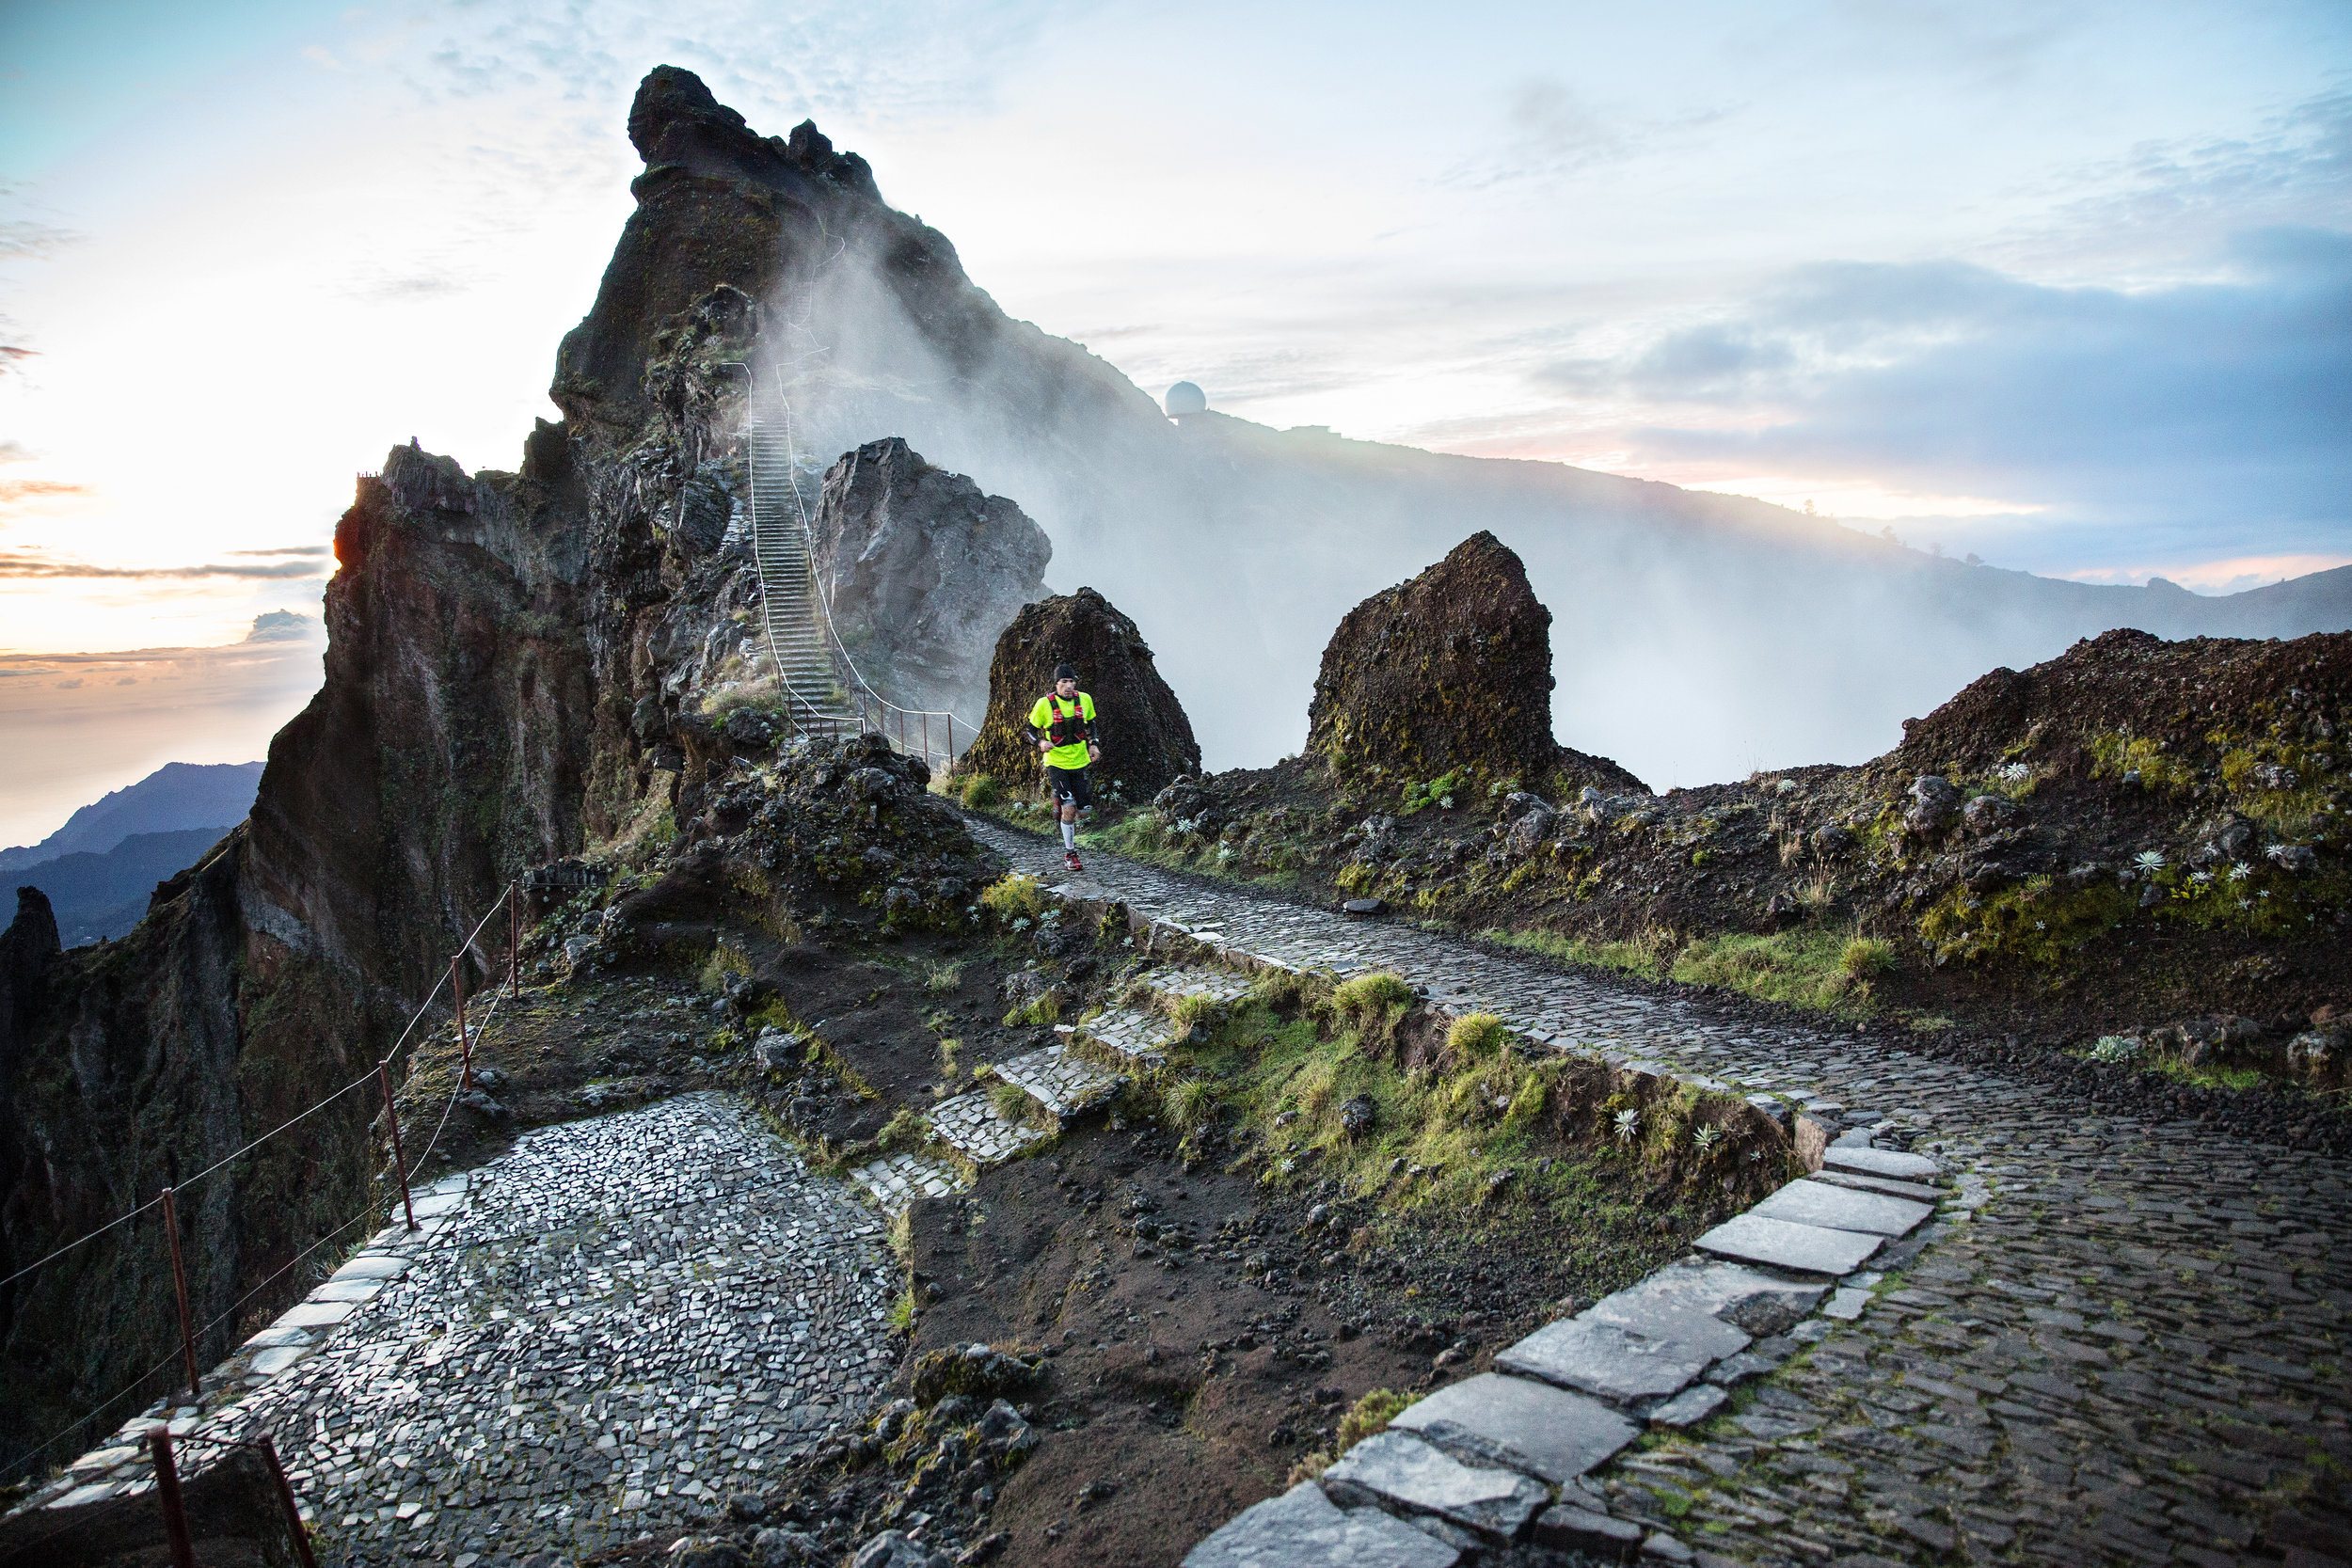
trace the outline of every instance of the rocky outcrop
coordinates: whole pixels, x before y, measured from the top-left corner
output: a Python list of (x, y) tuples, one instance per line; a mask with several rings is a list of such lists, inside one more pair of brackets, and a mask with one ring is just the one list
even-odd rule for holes
[[(56, 953), (45, 905), (23, 900), (0, 990), (0, 1275), (175, 1186), (366, 1072), (509, 877), (582, 841), (589, 652), (576, 615), (581, 561), (564, 471), (527, 461), (524, 474), (466, 477), (453, 462), (399, 447), (338, 523), (323, 689), (273, 741), (250, 817), (197, 865), (157, 887), (145, 918), (124, 940)], [(282, 1305), (310, 1283), (288, 1267), (301, 1252), (376, 1202), (373, 1101), (355, 1093), (186, 1191), (178, 1204), (203, 1360), (226, 1353), (246, 1310)], [(169, 1354), (175, 1324), (158, 1230), (125, 1226), (0, 1295), (0, 1445), (14, 1452), (131, 1385), (138, 1404), (163, 1390), (135, 1377)], [(475, 953), (478, 976), (501, 957), (493, 947)]]
[(1550, 611), (1535, 598), (1518, 555), (1481, 531), (1418, 577), (1363, 601), (1343, 619), (1325, 650), (1310, 713), (1309, 753), (1324, 758), (1335, 774), (1422, 781), (1459, 772), (1467, 783), (1513, 782), (1570, 796), (1585, 785), (1612, 790), (1645, 787), (1612, 762), (1562, 748), (1552, 737)]
[(867, 680), (905, 708), (946, 710), (974, 724), (988, 702), (988, 664), (999, 635), (1022, 606), (1046, 596), (1041, 576), (1053, 549), (1044, 533), (1010, 499), (984, 495), (970, 479), (930, 464), (895, 436), (866, 444), (839, 457), (825, 474), (814, 526), (813, 562), (820, 588), (829, 597), (834, 626)]
[[(2112, 763), (2106, 771), (2153, 774), (2148, 784), (2224, 785), (2223, 764), (2233, 751), (2292, 769), (2308, 748), (2326, 749), (2346, 723), (2340, 694), (2352, 689), (2352, 633), (2319, 634), (2288, 641), (2215, 639), (2167, 641), (2141, 630), (2121, 629), (2078, 641), (2058, 657), (2022, 671), (1998, 668), (1975, 680), (1924, 719), (1904, 721), (1902, 743), (1880, 763), (1900, 773), (1980, 773), (2028, 757), (2044, 769)], [(2233, 792), (2263, 786), (2249, 769), (2225, 784)]]
[(1089, 587), (1025, 607), (998, 640), (990, 669), (989, 702), (979, 738), (958, 761), (958, 777), (988, 774), (1017, 793), (1040, 787), (1041, 763), (1026, 728), (1027, 715), (1038, 699), (1053, 689), (1055, 667), (1067, 661), (1078, 670), (1082, 690), (1092, 696), (1106, 734), (1100, 772), (1130, 803), (1145, 800), (1181, 775), (1200, 772), (1201, 753), (1181, 703), (1160, 674), (1136, 624)]

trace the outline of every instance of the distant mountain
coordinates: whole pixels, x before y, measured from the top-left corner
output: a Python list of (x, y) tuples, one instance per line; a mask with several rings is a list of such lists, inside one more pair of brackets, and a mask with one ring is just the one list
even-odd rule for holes
[(105, 853), (74, 852), (47, 861), (9, 878), (10, 882), (36, 886), (50, 898), (65, 948), (125, 935), (146, 913), (154, 886), (192, 865), (235, 826), (231, 823), (173, 832), (130, 835)]
[[(263, 765), (259, 761), (234, 765), (168, 764), (142, 780), (75, 812), (62, 828), (36, 846), (0, 849), (0, 876), (72, 854), (104, 855), (135, 835), (180, 834), (194, 829), (207, 829), (216, 836), (246, 816), (254, 800)], [(174, 872), (185, 865), (185, 860), (168, 869)]]

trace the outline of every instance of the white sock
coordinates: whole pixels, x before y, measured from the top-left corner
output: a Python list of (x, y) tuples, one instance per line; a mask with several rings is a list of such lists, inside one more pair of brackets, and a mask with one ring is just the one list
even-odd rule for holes
[(1066, 850), (1074, 852), (1075, 845), (1075, 825), (1073, 821), (1064, 819), (1060, 824), (1061, 833)]

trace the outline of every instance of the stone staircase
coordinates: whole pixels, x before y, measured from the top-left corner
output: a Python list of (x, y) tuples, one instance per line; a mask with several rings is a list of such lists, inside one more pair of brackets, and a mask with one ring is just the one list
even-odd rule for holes
[(762, 587), (762, 610), (766, 637), (781, 676), (791, 695), (794, 726), (855, 729), (860, 721), (857, 707), (844, 688), (833, 656), (830, 634), (813, 574), (803, 502), (798, 493), (788, 406), (779, 395), (755, 391), (749, 404), (748, 427), (754, 553)]
[[(1019, 1116), (1007, 1116), (985, 1086), (941, 1101), (924, 1117), (940, 1148), (893, 1152), (849, 1173), (887, 1212), (896, 1215), (919, 1197), (943, 1196), (967, 1187), (977, 1173), (1030, 1152), (1058, 1130), (1113, 1101), (1136, 1074), (1160, 1069), (1178, 1030), (1167, 1013), (1129, 1006), (1109, 1009), (1076, 1023), (1055, 1026), (1061, 1039), (1039, 1051), (993, 1065), (993, 1077), (1020, 1090), (1026, 1101)], [(1178, 968), (1152, 973), (1145, 980), (1154, 997), (1170, 1011), (1186, 998), (1202, 997), (1223, 1005), (1238, 1000), (1249, 988), (1246, 975), (1207, 969)]]

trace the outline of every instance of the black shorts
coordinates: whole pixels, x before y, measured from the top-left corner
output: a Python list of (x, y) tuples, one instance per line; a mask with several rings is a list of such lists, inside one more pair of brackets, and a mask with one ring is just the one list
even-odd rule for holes
[(1082, 809), (1089, 808), (1094, 804), (1087, 768), (1064, 769), (1048, 765), (1044, 770), (1050, 790), (1057, 800), (1073, 804)]

